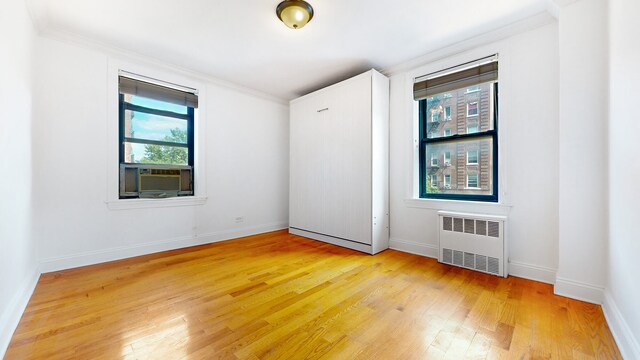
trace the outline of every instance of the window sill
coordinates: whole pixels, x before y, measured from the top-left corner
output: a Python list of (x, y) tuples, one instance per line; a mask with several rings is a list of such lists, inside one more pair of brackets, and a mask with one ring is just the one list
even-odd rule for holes
[(106, 202), (107, 207), (111, 210), (119, 210), (138, 209), (171, 207), (194, 206), (198, 206), (206, 204), (207, 197), (196, 197), (190, 196), (188, 197), (180, 197), (157, 199), (121, 199)]
[(413, 198), (409, 199), (404, 199), (405, 207), (414, 208), (451, 211), (472, 213), (477, 212), (481, 212), (485, 214), (498, 215), (507, 215), (513, 206), (504, 204), (476, 201), (470, 201), (450, 200), (432, 199)]

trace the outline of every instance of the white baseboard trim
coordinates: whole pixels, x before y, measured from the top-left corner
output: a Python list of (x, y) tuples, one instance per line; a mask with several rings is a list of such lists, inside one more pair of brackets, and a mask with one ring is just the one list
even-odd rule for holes
[(35, 266), (32, 272), (26, 279), (24, 279), (22, 287), (15, 293), (9, 305), (4, 309), (0, 315), (0, 359), (4, 358), (7, 349), (10, 343), (12, 337), (17, 327), (27, 305), (34, 291), (40, 276), (40, 270)]
[(601, 287), (560, 277), (556, 277), (554, 292), (557, 295), (563, 296), (575, 299), (600, 305), (603, 303), (604, 289)]
[(241, 228), (210, 233), (198, 234), (191, 236), (180, 237), (158, 241), (114, 248), (81, 253), (62, 257), (45, 259), (41, 261), (40, 266), (41, 273), (45, 273), (95, 264), (165, 251), (217, 242), (273, 231), (285, 229), (289, 226), (287, 222), (278, 222), (258, 226)]
[(605, 290), (604, 295), (604, 301), (602, 307), (607, 322), (623, 358), (626, 359), (640, 359), (640, 339), (636, 338), (636, 336), (640, 336), (640, 334), (634, 335), (609, 292)]
[(432, 258), (438, 258), (439, 247), (436, 245), (421, 243), (419, 243), (412, 241), (395, 238), (390, 238), (389, 244), (389, 248), (391, 249)]
[(556, 278), (556, 269), (549, 268), (525, 263), (514, 261), (510, 261), (509, 266), (508, 273), (513, 276), (541, 282), (554, 285)]

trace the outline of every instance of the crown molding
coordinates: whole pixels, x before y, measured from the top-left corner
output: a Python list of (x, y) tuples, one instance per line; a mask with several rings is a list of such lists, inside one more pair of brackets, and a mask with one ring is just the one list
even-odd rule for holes
[(392, 76), (418, 67), (427, 64), (450, 57), (476, 47), (493, 43), (549, 24), (554, 22), (558, 19), (550, 12), (547, 7), (541, 11), (533, 15), (479, 35), (473, 36), (447, 46), (431, 51), (425, 55), (413, 59), (394, 66), (383, 69), (381, 72), (387, 76)]
[(42, 37), (101, 52), (111, 57), (116, 57), (124, 60), (142, 63), (198, 80), (209, 84), (218, 86), (254, 97), (288, 106), (289, 100), (228, 81), (220, 79), (212, 75), (187, 68), (160, 60), (135, 52), (127, 50), (90, 38), (79, 35), (75, 33), (62, 30), (46, 27), (38, 29), (39, 35)]

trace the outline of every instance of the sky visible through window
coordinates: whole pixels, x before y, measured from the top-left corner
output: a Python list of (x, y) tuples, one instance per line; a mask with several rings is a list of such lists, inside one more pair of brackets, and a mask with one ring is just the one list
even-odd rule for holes
[[(164, 140), (165, 136), (170, 133), (170, 130), (175, 128), (186, 129), (187, 121), (180, 119), (161, 117), (155, 115), (139, 112), (135, 112), (134, 120), (131, 128), (135, 138), (155, 140)], [(187, 107), (175, 104), (137, 96), (131, 96), (131, 103), (135, 105), (182, 114), (187, 114)], [(131, 151), (134, 156), (134, 159), (139, 160), (144, 158), (145, 154), (145, 144), (131, 143)]]

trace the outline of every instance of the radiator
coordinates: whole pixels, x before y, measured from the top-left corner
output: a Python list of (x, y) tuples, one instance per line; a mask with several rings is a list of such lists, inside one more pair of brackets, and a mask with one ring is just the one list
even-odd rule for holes
[(508, 248), (505, 233), (507, 218), (502, 216), (460, 213), (439, 211), (439, 254), (438, 258), (440, 262), (503, 277), (508, 277)]

